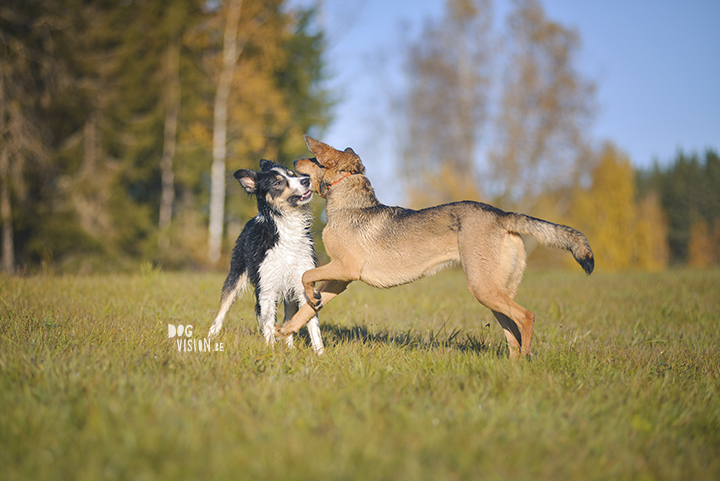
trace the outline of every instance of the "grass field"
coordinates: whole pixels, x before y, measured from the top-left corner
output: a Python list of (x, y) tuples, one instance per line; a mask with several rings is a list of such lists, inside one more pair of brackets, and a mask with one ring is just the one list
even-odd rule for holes
[(326, 353), (316, 357), (302, 332), (295, 349), (266, 347), (257, 332), (250, 293), (232, 308), (220, 337), (221, 351), (178, 351), (176, 339), (168, 339), (168, 325), (193, 325), (192, 339), (201, 342), (216, 311), (222, 274), (173, 274), (148, 269), (134, 276), (0, 278), (0, 478), (5, 480), (212, 479), (522, 480), (527, 479), (689, 480), (720, 479), (720, 271), (673, 271), (661, 274), (583, 274), (579, 272), (528, 272), (516, 299), (537, 315), (533, 362), (508, 360), (505, 340), (497, 321), (468, 294), (461, 271), (450, 270), (408, 286), (381, 291), (357, 283), (320, 313)]

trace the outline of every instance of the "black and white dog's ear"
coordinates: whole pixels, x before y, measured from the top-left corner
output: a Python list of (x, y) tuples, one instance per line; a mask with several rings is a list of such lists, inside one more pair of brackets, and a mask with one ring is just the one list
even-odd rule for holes
[(271, 170), (275, 165), (273, 162), (265, 159), (261, 159), (260, 162), (261, 171), (263, 172)]
[(255, 194), (257, 187), (257, 176), (255, 172), (247, 169), (240, 169), (234, 173), (234, 176), (249, 194)]

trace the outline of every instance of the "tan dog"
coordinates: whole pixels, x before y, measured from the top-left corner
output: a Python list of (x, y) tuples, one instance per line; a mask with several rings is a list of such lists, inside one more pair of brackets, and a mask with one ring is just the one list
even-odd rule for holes
[[(383, 205), (377, 199), (360, 159), (351, 148), (339, 151), (306, 135), (305, 144), (317, 158), (296, 160), (295, 168), (298, 173), (311, 176), (311, 190), (326, 198), (327, 222), (322, 234), (325, 249), (331, 260), (328, 264), (305, 272), (302, 280), (309, 302), (299, 310), (289, 322), (277, 330), (278, 336), (286, 336), (297, 332), (320, 308), (345, 289), (350, 282), (360, 280), (372, 286), (386, 288), (408, 283), (435, 273), (443, 267), (460, 262), (464, 270), (469, 290), (478, 301), (491, 310), (503, 328), (508, 342), (511, 357), (530, 356), (534, 314), (513, 301), (526, 265), (526, 254), (523, 241), (519, 234), (529, 234), (546, 246), (570, 251), (588, 275), (595, 268), (593, 255), (586, 237), (575, 229), (516, 213), (508, 213), (487, 204), (468, 201), (446, 204), (417, 211)], [(318, 291), (313, 286), (320, 281), (325, 281)]]

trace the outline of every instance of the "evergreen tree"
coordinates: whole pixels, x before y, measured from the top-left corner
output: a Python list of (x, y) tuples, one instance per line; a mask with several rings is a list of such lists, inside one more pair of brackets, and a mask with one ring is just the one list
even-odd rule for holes
[[(3, 4), (0, 20), (0, 219), (2, 225), (2, 249), (3, 269), (11, 273), (15, 271), (16, 260), (25, 263), (31, 260), (33, 251), (42, 251), (49, 258), (52, 246), (39, 241), (47, 230), (43, 221), (50, 220), (56, 186), (51, 180), (56, 170), (56, 150), (64, 139), (63, 134), (74, 121), (72, 109), (56, 99), (71, 97), (74, 85), (72, 81), (73, 66), (69, 59), (69, 53), (75, 45), (72, 28), (74, 17), (69, 5), (59, 1), (9, 0)], [(67, 117), (63, 124), (53, 118), (57, 113)]]
[[(715, 151), (707, 150), (704, 159), (695, 154), (688, 155), (680, 150), (673, 162), (665, 168), (661, 168), (656, 161), (652, 169), (638, 174), (638, 184), (641, 192), (655, 190), (660, 194), (662, 207), (666, 214), (668, 225), (668, 240), (670, 251), (670, 263), (677, 265), (683, 265), (689, 262), (696, 264), (718, 263), (720, 244), (720, 214), (720, 160)], [(705, 250), (709, 249), (711, 253), (700, 253), (700, 245)], [(691, 243), (693, 251), (691, 255)]]

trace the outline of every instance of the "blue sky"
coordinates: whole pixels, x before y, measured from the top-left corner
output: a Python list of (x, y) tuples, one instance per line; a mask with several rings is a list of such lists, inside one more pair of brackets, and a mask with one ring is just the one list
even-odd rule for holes
[[(582, 40), (579, 62), (583, 74), (597, 84), (597, 112), (591, 135), (596, 142), (611, 140), (639, 167), (650, 166), (654, 159), (667, 164), (681, 148), (687, 152), (703, 152), (707, 148), (720, 148), (720, 0), (605, 0), (601, 1), (541, 0), (547, 17), (578, 30)], [(425, 19), (442, 15), (444, 0), (321, 0), (321, 22), (327, 34), (329, 69), (334, 78), (328, 84), (340, 98), (334, 122), (320, 139), (339, 148), (351, 146), (363, 157), (379, 196), (383, 190), (393, 199), (400, 195), (386, 177), (392, 176), (392, 136), (388, 134), (383, 96), (384, 84), (392, 83), (400, 68), (402, 60), (397, 42), (401, 37), (416, 39)], [(502, 19), (510, 6), (509, 1), (495, 0), (496, 15)]]

